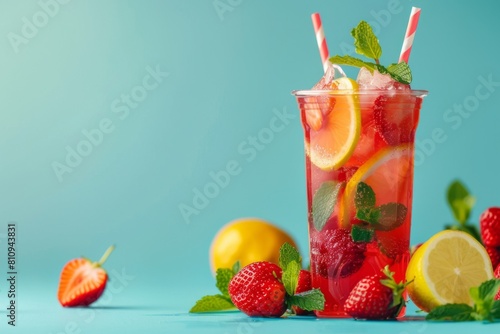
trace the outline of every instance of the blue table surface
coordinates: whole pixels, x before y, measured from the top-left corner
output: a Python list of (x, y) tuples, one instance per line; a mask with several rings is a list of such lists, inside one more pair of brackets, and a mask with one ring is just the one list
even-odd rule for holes
[(424, 316), (415, 312), (415, 307), (410, 305), (406, 317), (397, 321), (365, 321), (349, 319), (318, 319), (314, 317), (292, 317), (277, 319), (251, 318), (238, 311), (206, 314), (189, 314), (187, 310), (192, 302), (190, 298), (180, 298), (178, 294), (171, 298), (160, 298), (153, 304), (137, 295), (126, 299), (118, 299), (109, 304), (99, 302), (94, 306), (86, 308), (62, 308), (53, 297), (48, 304), (46, 296), (42, 298), (32, 298), (21, 302), (16, 317), (16, 327), (8, 326), (4, 309), (0, 328), (0, 332), (57, 334), (66, 333), (70, 334), (93, 333), (200, 333), (235, 334), (270, 333), (374, 333), (398, 333), (402, 334), (421, 333), (429, 334), (434, 333), (444, 334), (449, 333), (498, 333), (500, 329), (500, 322), (494, 323), (471, 322), (463, 323), (439, 322), (429, 322), (424, 320)]

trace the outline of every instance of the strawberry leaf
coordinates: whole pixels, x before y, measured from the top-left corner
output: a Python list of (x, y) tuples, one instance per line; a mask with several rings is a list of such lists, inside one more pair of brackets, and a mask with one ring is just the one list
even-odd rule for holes
[(297, 262), (300, 266), (301, 260), (301, 258), (300, 254), (297, 249), (287, 242), (286, 242), (280, 247), (279, 260), (279, 264), (280, 268), (284, 271), (286, 270), (289, 263), (293, 261)]
[(286, 269), (283, 271), (282, 276), (282, 282), (288, 295), (294, 295), (298, 283), (298, 279), (300, 270), (300, 265), (294, 260), (290, 262), (287, 265)]
[(226, 268), (218, 268), (216, 272), (216, 286), (222, 294), (224, 296), (229, 298), (229, 295), (228, 288), (230, 280), (233, 278), (234, 274), (232, 269)]
[(437, 307), (431, 310), (426, 317), (426, 320), (441, 320), (464, 321), (469, 321), (474, 320), (472, 316), (473, 311), (474, 311), (472, 307), (466, 304), (446, 304)]
[(293, 306), (297, 306), (306, 311), (322, 310), (324, 309), (325, 299), (323, 293), (318, 289), (313, 289), (308, 291), (293, 295), (294, 296), (288, 296), (287, 303), (289, 307)]
[(205, 296), (196, 302), (194, 306), (190, 309), (189, 313), (195, 313), (212, 312), (233, 310), (236, 309), (231, 300), (224, 296), (219, 294), (220, 295), (211, 295)]
[(313, 197), (312, 204), (312, 211), (313, 223), (317, 231), (321, 231), (325, 225), (329, 218), (333, 212), (335, 205), (337, 201), (339, 191), (341, 187), (342, 183), (338, 183), (334, 181), (324, 181), (315, 193)]

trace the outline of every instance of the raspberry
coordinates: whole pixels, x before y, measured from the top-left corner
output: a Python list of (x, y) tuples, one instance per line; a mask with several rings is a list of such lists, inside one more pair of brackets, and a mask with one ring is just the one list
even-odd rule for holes
[(324, 277), (334, 278), (339, 276), (343, 278), (349, 276), (359, 270), (363, 264), (365, 257), (366, 243), (359, 243), (352, 240), (349, 229), (336, 229), (334, 230), (326, 230), (317, 233), (313, 236), (311, 244), (311, 264), (312, 270)]

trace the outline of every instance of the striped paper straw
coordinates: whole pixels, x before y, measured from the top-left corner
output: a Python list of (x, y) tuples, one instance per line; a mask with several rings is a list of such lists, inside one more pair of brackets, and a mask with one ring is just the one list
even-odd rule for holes
[(313, 13), (311, 16), (318, 46), (325, 73), (329, 65), (329, 53), (326, 41), (322, 24), (320, 14), (318, 13)]
[(418, 25), (421, 9), (416, 7), (412, 7), (412, 8), (407, 28), (402, 48), (399, 60), (399, 62), (405, 61), (404, 62), (408, 63), (416, 30)]

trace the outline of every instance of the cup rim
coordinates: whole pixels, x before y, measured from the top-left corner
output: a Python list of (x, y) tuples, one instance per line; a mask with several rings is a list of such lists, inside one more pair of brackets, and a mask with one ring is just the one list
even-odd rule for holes
[(418, 97), (424, 97), (428, 95), (428, 91), (426, 90), (415, 89), (409, 90), (386, 90), (378, 89), (356, 90), (312, 90), (294, 90), (290, 93), (296, 97), (311, 96), (316, 96), (331, 95), (335, 96), (348, 95), (369, 95), (367, 96), (376, 95), (384, 95), (388, 96), (403, 95), (410, 95)]

